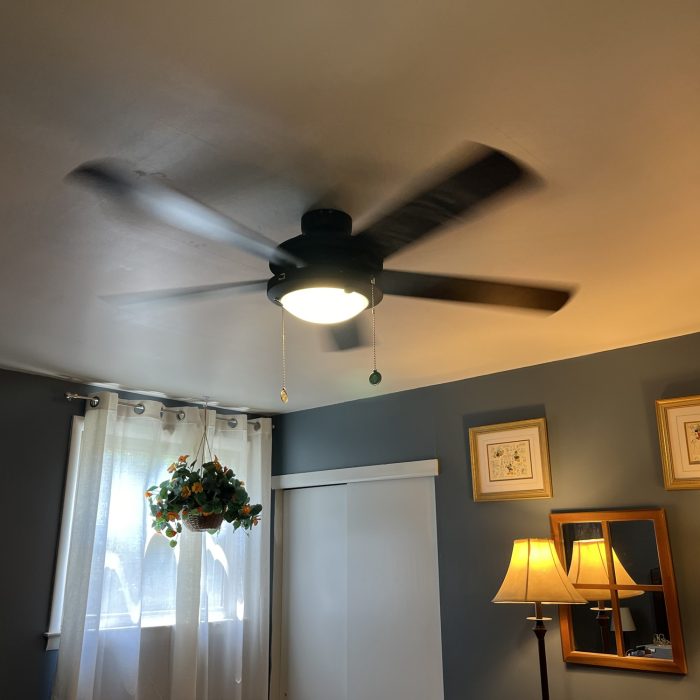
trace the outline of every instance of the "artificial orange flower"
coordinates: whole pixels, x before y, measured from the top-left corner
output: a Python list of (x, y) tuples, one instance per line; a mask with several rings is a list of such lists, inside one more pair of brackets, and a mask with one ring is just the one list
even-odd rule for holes
[(160, 518), (162, 515), (162, 511), (157, 511), (156, 514), (156, 518)]
[(181, 490), (180, 494), (183, 498), (187, 498), (190, 494), (191, 493), (190, 488), (186, 485), (184, 485)]
[(201, 483), (202, 482), (196, 482), (192, 485), (192, 489), (191, 489), (193, 493), (202, 493), (203, 491), (203, 487)]
[(182, 513), (182, 517), (187, 517), (188, 513), (189, 515), (189, 511), (187, 508), (183, 508)]
[(257, 516), (254, 516), (251, 521), (254, 526), (258, 524), (260, 520), (259, 519)]
[(167, 517), (169, 521), (172, 520), (177, 520), (179, 517), (177, 513), (172, 512), (168, 512)]
[(176, 463), (173, 463), (168, 467), (167, 471), (171, 473), (172, 473), (176, 470), (177, 466)]
[(189, 455), (180, 455), (178, 458), (178, 462), (183, 463), (181, 462), (186, 462), (187, 458), (188, 460)]
[(153, 494), (149, 491), (146, 491), (145, 493), (145, 497), (148, 498), (152, 497)]
[(250, 514), (251, 509), (248, 505), (244, 505), (240, 510), (241, 515), (246, 516)]

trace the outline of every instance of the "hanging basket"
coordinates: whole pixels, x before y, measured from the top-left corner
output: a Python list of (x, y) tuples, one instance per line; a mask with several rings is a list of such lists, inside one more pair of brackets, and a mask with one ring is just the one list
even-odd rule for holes
[(196, 513), (189, 513), (184, 520), (184, 522), (187, 528), (192, 531), (199, 532), (219, 529), (223, 521), (223, 514), (212, 513), (207, 515)]

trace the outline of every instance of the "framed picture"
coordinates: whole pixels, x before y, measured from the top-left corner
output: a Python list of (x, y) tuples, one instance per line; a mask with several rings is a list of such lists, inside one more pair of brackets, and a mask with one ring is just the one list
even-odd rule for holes
[(473, 496), (475, 501), (488, 501), (552, 497), (552, 489), (545, 418), (535, 419), (470, 428), (469, 435)]
[(684, 489), (700, 489), (700, 395), (680, 398), (656, 401), (656, 411), (665, 489), (669, 490)]

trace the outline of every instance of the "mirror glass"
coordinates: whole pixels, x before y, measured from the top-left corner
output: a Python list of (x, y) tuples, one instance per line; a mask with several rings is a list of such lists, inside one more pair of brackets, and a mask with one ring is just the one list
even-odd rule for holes
[(565, 660), (571, 662), (681, 673), (687, 672), (680, 626), (680, 620), (664, 513), (662, 509), (640, 511), (610, 511), (583, 513), (558, 513), (550, 516), (554, 538), (563, 564), (569, 578), (580, 594), (588, 600), (587, 604), (561, 607), (562, 643)]

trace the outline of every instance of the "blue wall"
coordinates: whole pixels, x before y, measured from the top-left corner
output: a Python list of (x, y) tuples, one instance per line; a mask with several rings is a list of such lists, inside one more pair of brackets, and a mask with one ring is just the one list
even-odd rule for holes
[(46, 652), (44, 634), (48, 629), (56, 551), (58, 540), (72, 416), (84, 414), (84, 401), (69, 402), (63, 397), (66, 391), (83, 392), (83, 386), (37, 376), (0, 370), (0, 420), (3, 456), (0, 465), (2, 497), (2, 524), (4, 529), (2, 574), (0, 580), (1, 620), (0, 631), (0, 697), (7, 700), (34, 700), (48, 698), (57, 656), (56, 652)]
[[(654, 407), (654, 400), (700, 393), (700, 333), (658, 342), (401, 393), (284, 415), (276, 418), (273, 445), (273, 472), (279, 474), (438, 457), (441, 470), (436, 485), (445, 693), (446, 700), (462, 700), (469, 697), (491, 700), (540, 697), (535, 640), (524, 618), (531, 612), (524, 606), (497, 606), (490, 603), (507, 567), (513, 538), (527, 536), (548, 536), (550, 511), (659, 505), (667, 510), (689, 669), (686, 677), (564, 665), (555, 619), (547, 636), (551, 694), (557, 700), (585, 700), (633, 695), (638, 700), (669, 698), (696, 700), (700, 695), (700, 561), (698, 544), (700, 533), (700, 491), (664, 491)], [(554, 498), (545, 500), (478, 503), (472, 501), (468, 446), (468, 427), (542, 416), (547, 418)]]

